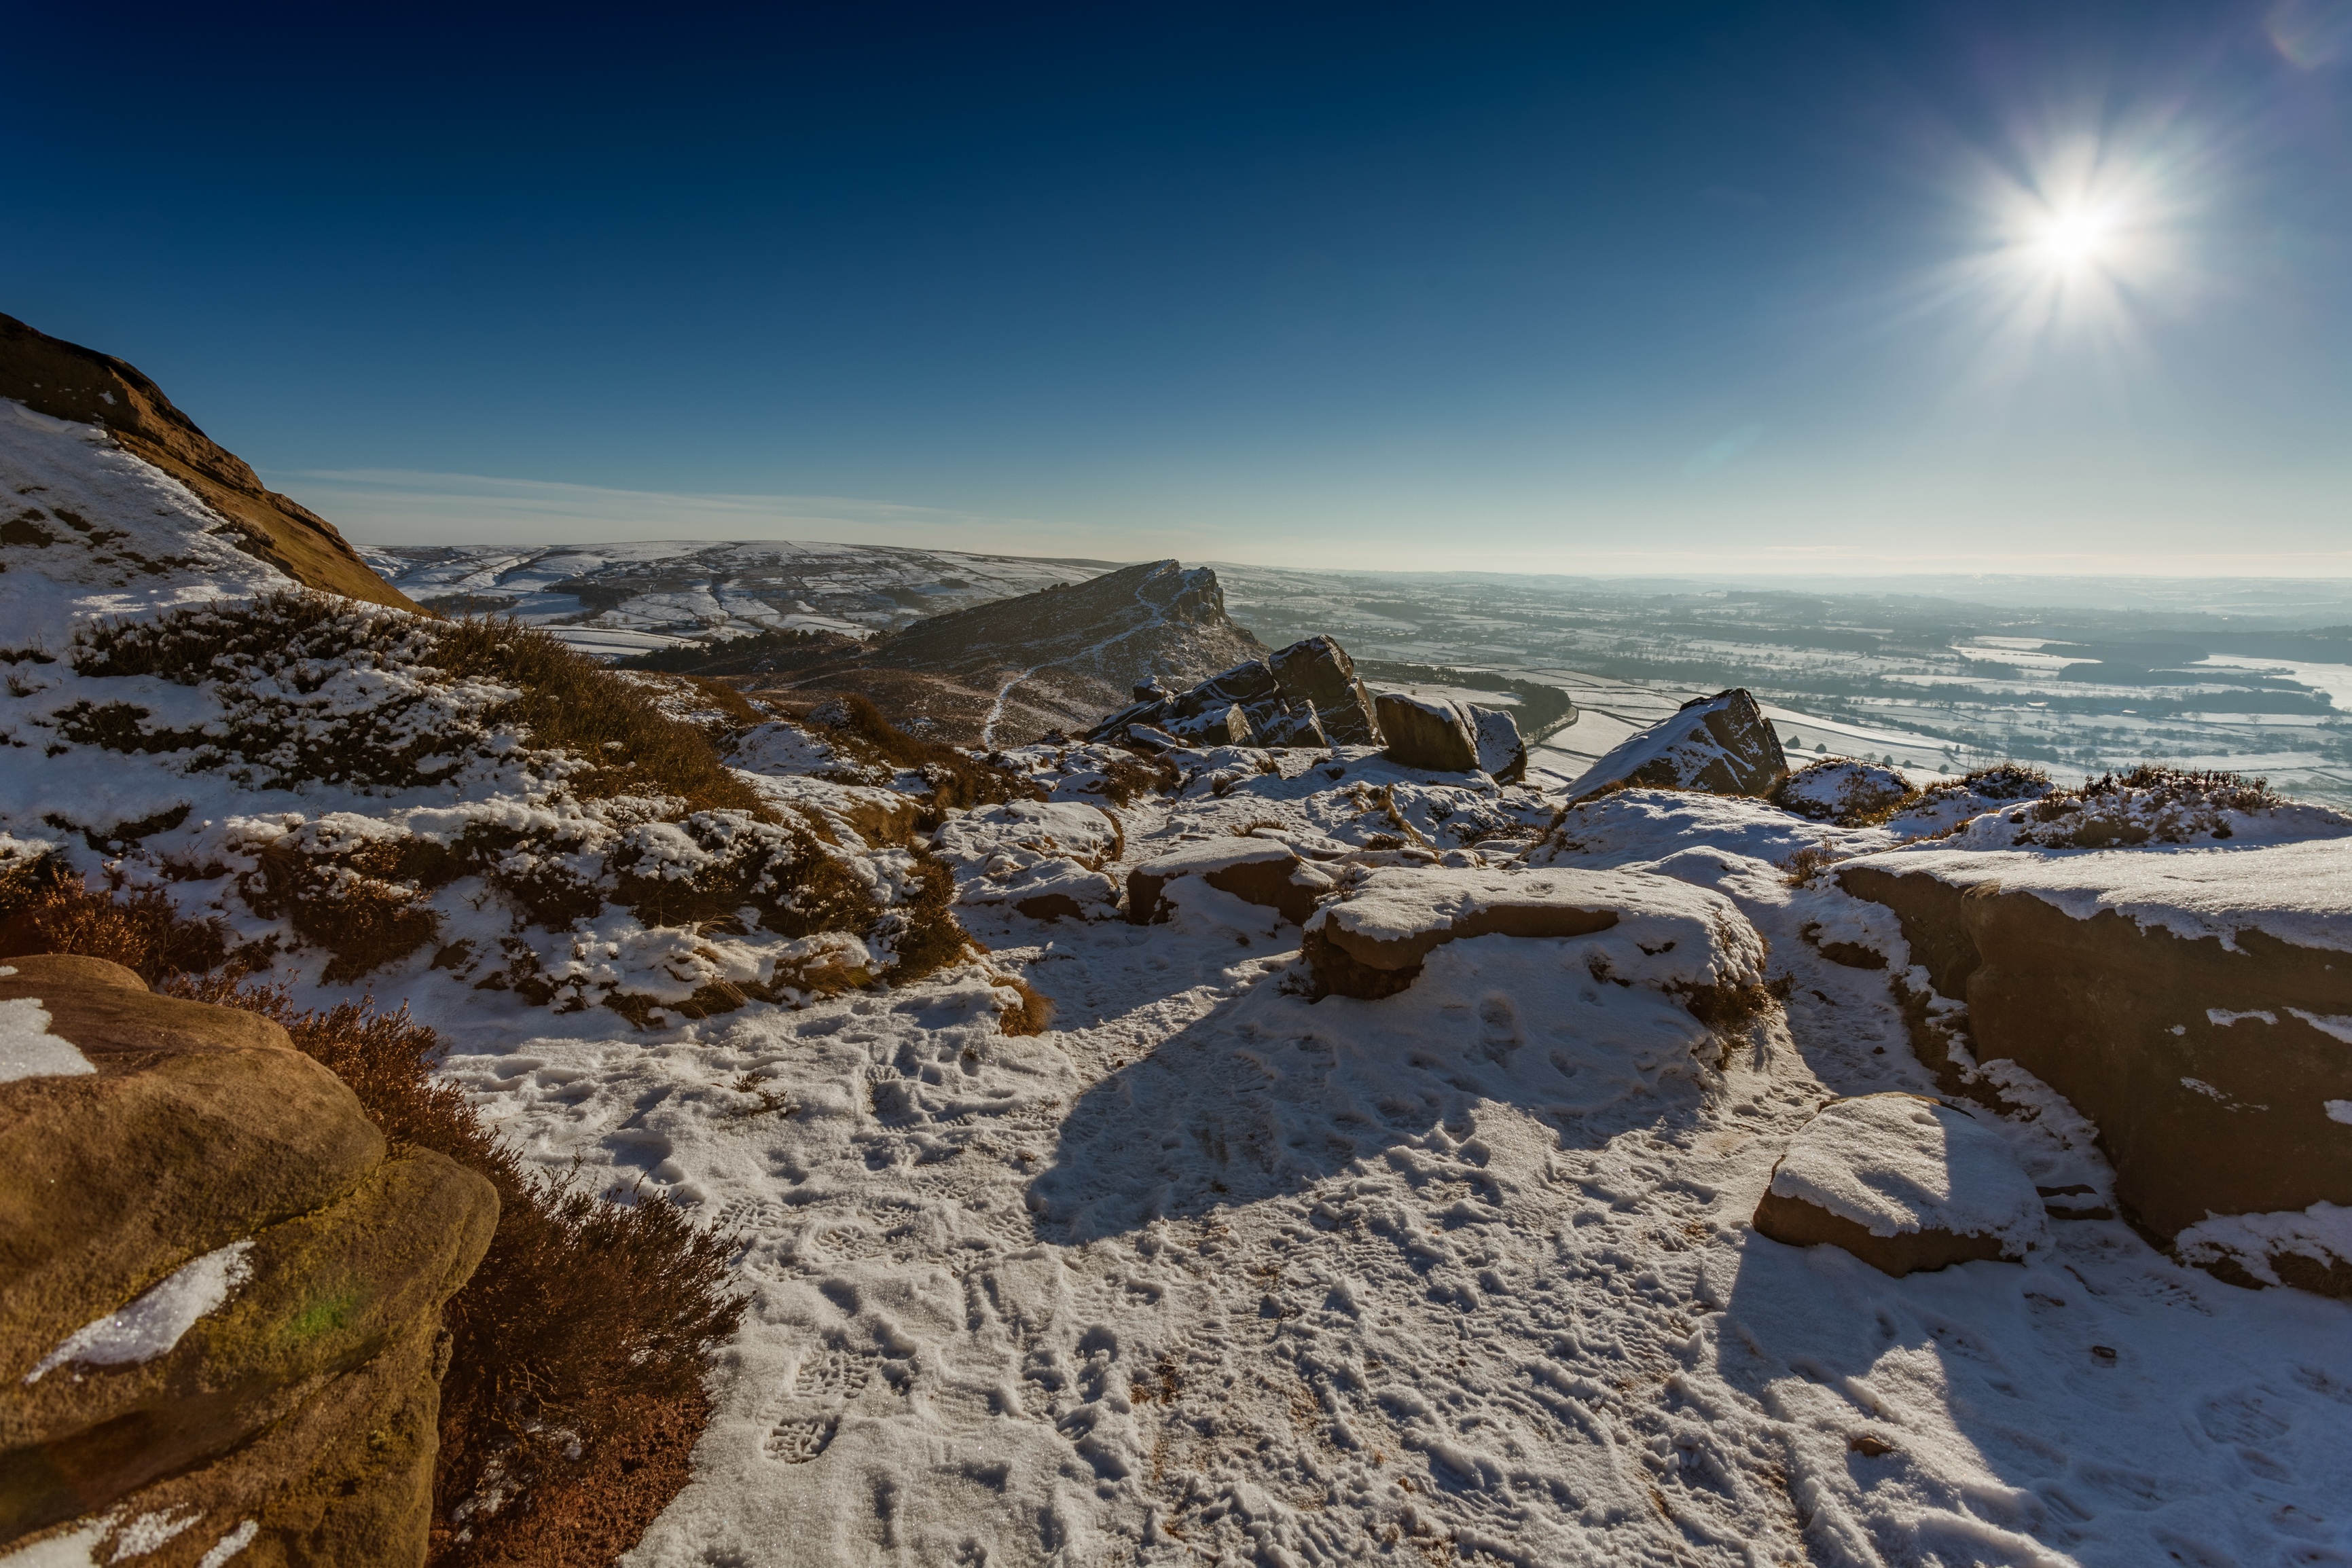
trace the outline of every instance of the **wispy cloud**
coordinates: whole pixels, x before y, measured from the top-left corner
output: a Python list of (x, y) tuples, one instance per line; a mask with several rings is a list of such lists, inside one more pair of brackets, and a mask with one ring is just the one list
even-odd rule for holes
[(376, 544), (500, 543), (520, 545), (653, 539), (814, 539), (1042, 554), (1097, 553), (1118, 542), (1086, 529), (1038, 521), (845, 497), (701, 494), (629, 490), (558, 482), (388, 469), (268, 472), (265, 480), (327, 517), (355, 539)]

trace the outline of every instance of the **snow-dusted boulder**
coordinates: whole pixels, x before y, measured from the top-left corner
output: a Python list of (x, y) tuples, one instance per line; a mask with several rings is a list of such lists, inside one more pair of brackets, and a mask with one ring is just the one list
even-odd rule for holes
[(1763, 977), (1764, 944), (1737, 907), (1722, 894), (1664, 876), (1639, 872), (1561, 870), (1530, 872), (1433, 867), (1378, 869), (1307, 922), (1304, 947), (1320, 992), (1370, 998), (1391, 995), (1410, 986), (1432, 951), (1448, 942), (1489, 936), (1545, 939), (1609, 937), (1591, 946), (1589, 967), (1596, 978), (1647, 983), (1687, 996), (1727, 1019), (1749, 1010)]
[(1463, 706), (1444, 698), (1427, 698), (1394, 692), (1380, 692), (1375, 700), (1380, 727), (1387, 741), (1386, 757), (1402, 766), (1436, 771), (1469, 771), (1480, 767), (1480, 750), (1473, 718)]
[(1812, 821), (1833, 821), (1844, 825), (1864, 825), (1882, 820), (1917, 793), (1904, 774), (1891, 768), (1847, 758), (1824, 758), (1799, 768), (1787, 779), (1774, 798), (1777, 803), (1794, 814)]
[(1942, 1011), (1920, 1054), (1959, 1082), (1941, 1040), (1963, 1029), (1978, 1062), (2011, 1060), (2063, 1094), (2098, 1127), (2126, 1218), (2165, 1240), (2214, 1216), (2302, 1213), (2315, 1204), (2352, 1205), (2352, 841), (2338, 839), (2242, 849), (2121, 850), (2087, 852), (1892, 851), (1840, 865), (1838, 884), (1895, 912), (1918, 978), (1966, 1012)]
[(1265, 658), (1244, 661), (1180, 693), (1171, 693), (1155, 678), (1135, 685), (1133, 703), (1106, 717), (1087, 734), (1089, 740), (1117, 740), (1139, 731), (1147, 743), (1153, 732), (1163, 732), (1200, 744), (1255, 745), (1271, 747), (1328, 749), (1331, 745), (1374, 744), (1380, 739), (1369, 700), (1344, 650), (1333, 639), (1318, 636), (1298, 642)]
[(1599, 759), (1569, 787), (1570, 800), (1580, 800), (1622, 787), (1690, 789), (1718, 794), (1763, 798), (1771, 796), (1789, 776), (1789, 766), (1777, 734), (1748, 690), (1737, 688), (1686, 703), (1673, 716), (1629, 737)]
[(1479, 768), (1502, 784), (1523, 780), (1527, 768), (1527, 750), (1514, 716), (1507, 711), (1465, 704), (1466, 713), (1472, 726)]
[(1752, 1218), (1757, 1232), (1789, 1245), (1834, 1244), (1893, 1277), (1971, 1260), (2022, 1259), (2045, 1235), (2044, 1208), (2035, 1186), (2000, 1135), (1970, 1114), (1923, 1096), (1888, 1092), (1830, 1102), (1791, 1139)]
[(1251, 904), (1276, 910), (1294, 924), (1303, 923), (1312, 915), (1318, 900), (1337, 886), (1330, 875), (1300, 857), (1287, 845), (1269, 839), (1229, 838), (1188, 843), (1131, 869), (1128, 876), (1128, 919), (1138, 925), (1167, 919), (1165, 888), (1178, 878), (1191, 876)]

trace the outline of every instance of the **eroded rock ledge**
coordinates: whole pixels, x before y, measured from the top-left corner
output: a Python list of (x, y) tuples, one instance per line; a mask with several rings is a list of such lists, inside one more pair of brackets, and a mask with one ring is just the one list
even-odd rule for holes
[(2011, 1060), (2059, 1092), (2096, 1125), (2126, 1217), (2147, 1234), (2229, 1279), (2277, 1281), (2352, 1296), (2352, 1261), (2306, 1237), (2250, 1252), (2201, 1244), (2216, 1216), (2332, 1217), (2326, 1206), (2352, 1206), (2352, 841), (2231, 851), (2126, 851), (2061, 856), (2021, 852), (1896, 852), (1847, 862), (1835, 874), (1843, 888), (1895, 911), (1912, 956), (1938, 997), (1965, 1004), (1966, 1013), (1919, 1007), (1920, 1054), (1963, 1091), (1961, 1068), (1948, 1043), (1962, 1030), (1978, 1062)]

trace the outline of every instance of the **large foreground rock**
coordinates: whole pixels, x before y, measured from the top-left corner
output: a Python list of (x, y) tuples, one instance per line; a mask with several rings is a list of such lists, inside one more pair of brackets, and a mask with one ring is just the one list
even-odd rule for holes
[(347, 1087), (256, 1015), (152, 996), (131, 973), (90, 958), (15, 958), (0, 975), (0, 1378), (13, 1392), (0, 1406), (0, 1544), (34, 1535), (90, 1535), (93, 1561), (129, 1548), (114, 1535), (140, 1517), (203, 1515), (151, 1562), (190, 1562), (247, 1520), (249, 1561), (346, 1564), (420, 1563), (425, 1551), (438, 1405), (438, 1309), (472, 1272), (496, 1226), (498, 1201), (488, 1181), (428, 1151), (392, 1156)]
[(1685, 704), (1675, 715), (1631, 737), (1600, 758), (1569, 787), (1571, 803), (1620, 788), (1676, 789), (1756, 798), (1770, 797), (1789, 776), (1790, 768), (1777, 734), (1747, 689), (1736, 688)]
[(1998, 1134), (1962, 1111), (1915, 1094), (1880, 1093), (1831, 1102), (1791, 1139), (1752, 1218), (1755, 1230), (1772, 1239), (1795, 1246), (1834, 1244), (1893, 1277), (1977, 1260), (2021, 1260), (2044, 1235), (2043, 1207), (2037, 1190)]
[[(2300, 1214), (2317, 1206), (2352, 1206), (2352, 842), (2342, 840), (2241, 850), (2127, 850), (2069, 855), (2018, 852), (1899, 851), (1847, 862), (1835, 874), (1844, 890), (1889, 906), (1936, 994), (1966, 1004), (1965, 1017), (1922, 1018), (1921, 1056), (1958, 1079), (1942, 1042), (1947, 1030), (1964, 1028), (1979, 1061), (2011, 1059), (2061, 1092), (2097, 1126), (2126, 1217), (2162, 1242), (2214, 1216)], [(2352, 1294), (2352, 1259), (2291, 1239), (2263, 1265), (2291, 1282)]]
[(1693, 999), (1695, 1011), (1730, 1020), (1753, 1007), (1763, 977), (1764, 944), (1733, 904), (1721, 894), (1659, 875), (1639, 872), (1558, 870), (1528, 872), (1420, 867), (1377, 870), (1307, 921), (1302, 946), (1319, 993), (1374, 999), (1404, 990), (1418, 977), (1429, 955), (1444, 943), (1488, 936), (1548, 939), (1611, 936), (1586, 954), (1586, 969), (1594, 980), (1645, 981)]

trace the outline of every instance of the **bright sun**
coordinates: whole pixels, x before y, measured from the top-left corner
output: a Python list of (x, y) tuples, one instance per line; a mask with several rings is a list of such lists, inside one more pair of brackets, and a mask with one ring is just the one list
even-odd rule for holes
[(2071, 267), (2097, 260), (2113, 226), (2112, 217), (2106, 212), (2095, 209), (2074, 209), (2052, 215), (2042, 235), (2042, 246), (2049, 257), (2058, 265)]

